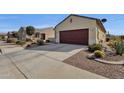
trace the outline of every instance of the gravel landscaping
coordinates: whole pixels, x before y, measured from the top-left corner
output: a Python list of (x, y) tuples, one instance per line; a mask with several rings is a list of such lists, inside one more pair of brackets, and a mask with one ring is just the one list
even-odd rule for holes
[[(84, 70), (88, 70), (87, 71), (95, 73), (111, 79), (124, 79), (124, 65), (118, 65), (106, 64), (94, 61), (94, 60), (87, 59), (87, 56), (88, 52), (86, 51), (82, 51), (65, 60), (63, 62), (74, 66), (80, 68)], [(120, 57), (119, 55), (116, 59), (116, 57), (113, 59), (118, 60), (118, 57)], [(124, 58), (122, 57), (121, 57), (122, 59)]]
[(113, 55), (111, 56), (107, 56), (104, 58), (102, 59), (109, 61), (120, 61), (124, 60), (124, 54), (123, 56), (117, 55)]

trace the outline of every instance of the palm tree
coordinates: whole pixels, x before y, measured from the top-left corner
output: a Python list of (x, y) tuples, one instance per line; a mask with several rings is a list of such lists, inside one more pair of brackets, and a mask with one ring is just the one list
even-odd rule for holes
[(35, 32), (35, 28), (32, 26), (27, 26), (26, 29), (27, 36), (28, 35), (31, 37)]

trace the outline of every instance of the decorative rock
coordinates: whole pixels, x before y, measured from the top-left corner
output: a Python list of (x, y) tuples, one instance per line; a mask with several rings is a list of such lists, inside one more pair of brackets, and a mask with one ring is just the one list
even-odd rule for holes
[(94, 54), (88, 54), (87, 57), (89, 59), (95, 59), (95, 58)]

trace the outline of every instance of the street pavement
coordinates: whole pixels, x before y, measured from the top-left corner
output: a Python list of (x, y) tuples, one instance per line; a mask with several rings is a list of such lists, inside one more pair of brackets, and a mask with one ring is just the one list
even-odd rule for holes
[[(7, 43), (4, 41), (0, 41), (0, 47), (2, 50), (2, 54), (6, 54), (19, 51), (24, 49), (25, 48), (18, 46), (20, 45), (10, 44), (12, 43)], [(1, 52), (0, 54), (1, 56)]]

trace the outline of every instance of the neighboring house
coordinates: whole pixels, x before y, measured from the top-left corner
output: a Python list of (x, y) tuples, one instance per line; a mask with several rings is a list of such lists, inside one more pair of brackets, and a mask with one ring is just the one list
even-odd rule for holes
[(12, 32), (8, 32), (7, 35), (8, 38), (13, 38)]
[(55, 31), (55, 39), (57, 43), (61, 43), (76, 44), (88, 45), (96, 43), (104, 43), (106, 40), (106, 31), (100, 19), (88, 17), (76, 15), (71, 14), (73, 15), (70, 15), (57, 25), (56, 25), (54, 29)]
[(36, 40), (39, 39), (48, 40), (52, 41), (55, 37), (55, 32), (52, 27), (45, 28), (41, 29), (35, 29), (35, 34), (31, 36), (31, 37), (26, 34), (26, 27), (21, 27), (18, 32), (19, 38), (17, 39), (22, 40), (26, 40), (28, 38), (32, 38)]
[(18, 32), (18, 39), (21, 40), (27, 40), (25, 39), (29, 37), (26, 33), (26, 27), (20, 27), (19, 31)]
[[(53, 27), (43, 28), (43, 29), (36, 29), (36, 36), (38, 32), (40, 35), (39, 35), (41, 39), (43, 39), (43, 40), (50, 40), (50, 41), (53, 41), (55, 39), (55, 30), (53, 29)], [(36, 37), (37, 37), (37, 36)], [(38, 37), (39, 38), (39, 37)]]

